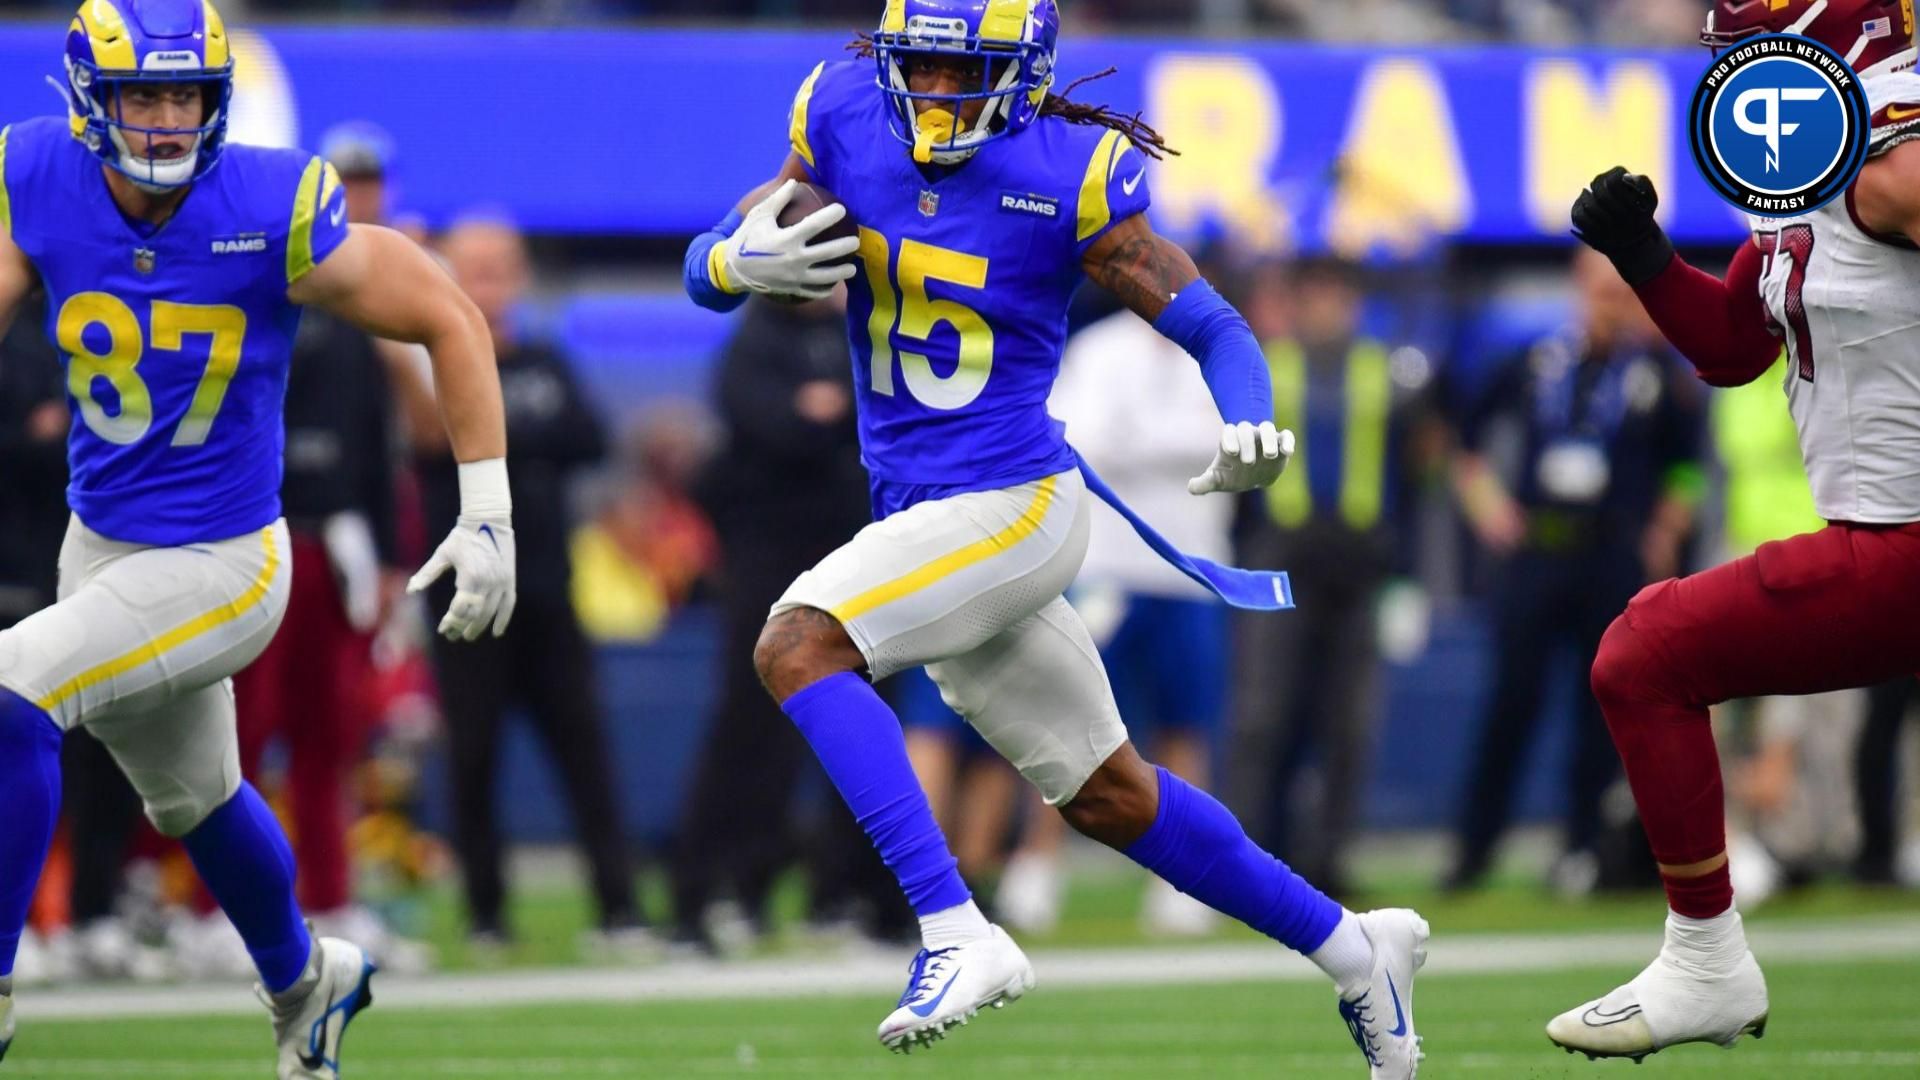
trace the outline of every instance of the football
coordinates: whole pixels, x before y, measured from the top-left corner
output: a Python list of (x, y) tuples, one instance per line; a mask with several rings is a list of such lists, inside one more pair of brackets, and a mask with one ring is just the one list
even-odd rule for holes
[[(802, 181), (798, 183), (793, 196), (777, 217), (777, 223), (784, 228), (793, 226), (811, 214), (825, 207), (839, 202), (836, 196), (822, 187)], [(814, 237), (811, 243), (819, 244), (844, 237), (857, 237), (856, 223), (850, 214)], [(856, 253), (828, 261), (824, 265), (853, 264), (858, 257)]]

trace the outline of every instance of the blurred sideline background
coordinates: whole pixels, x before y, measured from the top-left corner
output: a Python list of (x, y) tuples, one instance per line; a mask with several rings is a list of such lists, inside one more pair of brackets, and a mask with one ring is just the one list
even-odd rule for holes
[[(1213, 614), (1228, 694), (1206, 716), (1157, 718), (1256, 831), (1354, 905), (1415, 900), (1450, 931), (1649, 924), (1651, 871), (1584, 681), (1594, 639), (1638, 586), (1814, 525), (1777, 379), (1727, 395), (1693, 382), (1603, 266), (1576, 267), (1566, 208), (1588, 177), (1620, 162), (1657, 180), (1664, 226), (1695, 262), (1718, 267), (1746, 227), (1697, 177), (1682, 117), (1701, 64), (1698, 5), (1675, 0), (1064, 1), (1061, 83), (1116, 66), (1074, 96), (1145, 116), (1181, 155), (1151, 166), (1154, 225), (1194, 249), (1268, 344), (1283, 420), (1303, 436), (1295, 484), (1244, 502), (1219, 527), (1237, 557), (1295, 571), (1298, 629), (1269, 632)], [(897, 937), (904, 923), (791, 734), (759, 726), (737, 685), (746, 578), (860, 523), (838, 312), (753, 304), (735, 317), (695, 309), (678, 287), (683, 246), (779, 165), (793, 90), (878, 15), (877, 4), (799, 0), (225, 3), (238, 68), (232, 139), (325, 151), (378, 202), (355, 217), (388, 220), (438, 248), (494, 319), (503, 354), (539, 352), (542, 376), (509, 383), (510, 407), (546, 424), (538, 482), (566, 522), (535, 587), (568, 597), (548, 643), (582, 628), (590, 645), (584, 704), (534, 678), (495, 687), (466, 721), (443, 708), (419, 611), (393, 602), (364, 636), (347, 757), (351, 897), (331, 908), (423, 969), (651, 957), (664, 947), (725, 956)], [(1811, 916), (1914, 910), (1920, 853), (1912, 843), (1914, 742), (1902, 685), (1810, 703), (1738, 703), (1722, 717), (1745, 905)], [(1059, 840), (922, 683), (891, 687), (974, 885), (1041, 942), (1112, 945), (1159, 934), (1238, 936), (1142, 899), (1140, 880), (1118, 856)], [(102, 860), (66, 840), (37, 908), (43, 978), (170, 978), (222, 972), (177, 855), (136, 827), (124, 808), (124, 874), (78, 918), (68, 892)], [(20, 319), (0, 359), (0, 442), (56, 471), (64, 408), (33, 320)], [(67, 5), (0, 3), (0, 121), (48, 113)], [(412, 565), (433, 530), (433, 454), (396, 357), (388, 365), (394, 495), (392, 569)], [(708, 465), (759, 408), (816, 434), (763, 448), (766, 484), (717, 489)], [(57, 481), (22, 470), (1, 481), (8, 520), (65, 522)], [(54, 553), (18, 544), (0, 565), (12, 618), (31, 610)], [(1087, 617), (1149, 610), (1122, 582), (1082, 581)], [(266, 738), (259, 768), (291, 820), (290, 749)], [(1068, 433), (1098, 467), (1115, 435), (1096, 409)], [(464, 754), (458, 729), (503, 706), (511, 723)], [(780, 498), (782, 485), (816, 483), (835, 511)], [(1073, 320), (1088, 327), (1112, 313), (1088, 290)], [(782, 804), (749, 814), (735, 796), (757, 788)], [(473, 868), (503, 841), (503, 876)], [(590, 853), (592, 889), (576, 868), (576, 836)], [(1137, 655), (1115, 677), (1152, 674)]]

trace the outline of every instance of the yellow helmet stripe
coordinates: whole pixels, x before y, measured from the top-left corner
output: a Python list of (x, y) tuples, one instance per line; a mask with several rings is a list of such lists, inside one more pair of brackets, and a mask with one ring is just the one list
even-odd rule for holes
[(790, 122), (790, 143), (793, 149), (811, 169), (817, 167), (808, 136), (808, 107), (815, 84), (824, 68), (823, 60), (813, 70), (798, 90), (791, 109)]
[(1029, 0), (990, 0), (981, 18), (979, 34), (983, 40), (1017, 42), (1024, 39), (1026, 21), (1030, 5)]
[(203, 44), (204, 66), (211, 69), (223, 67), (231, 57), (230, 46), (222, 18), (209, 0), (202, 0), (205, 26), (205, 40)]
[(11, 235), (11, 220), (10, 201), (5, 178), (5, 166), (7, 137), (11, 127), (0, 128), (0, 235)]
[(880, 32), (895, 32), (904, 31), (906, 27), (905, 0), (888, 0), (880, 26)]
[(314, 268), (312, 227), (317, 211), (317, 197), (326, 163), (314, 156), (309, 162), (299, 182), (295, 197), (286, 245), (286, 271), (289, 285), (298, 281)]
[(77, 19), (90, 41), (96, 65), (102, 69), (117, 70), (137, 70), (138, 64), (135, 48), (123, 16), (110, 0), (85, 0), (77, 14)]

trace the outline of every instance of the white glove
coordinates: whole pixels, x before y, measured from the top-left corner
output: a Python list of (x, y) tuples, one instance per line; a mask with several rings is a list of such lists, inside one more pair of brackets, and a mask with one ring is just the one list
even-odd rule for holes
[(1190, 494), (1199, 495), (1215, 492), (1242, 492), (1271, 485), (1278, 479), (1295, 447), (1295, 436), (1290, 430), (1278, 430), (1272, 421), (1264, 421), (1258, 425), (1244, 422), (1224, 425), (1214, 461), (1204, 472), (1188, 481)]
[(844, 237), (812, 245), (811, 240), (844, 218), (848, 210), (839, 202), (821, 208), (786, 229), (778, 226), (777, 217), (793, 196), (799, 182), (790, 179), (748, 211), (737, 230), (723, 243), (722, 255), (727, 276), (735, 285), (759, 293), (815, 300), (827, 297), (834, 285), (857, 274), (851, 264), (824, 266), (818, 264), (850, 255), (860, 248), (857, 237)]
[(500, 637), (506, 630), (517, 602), (515, 549), (504, 458), (459, 465), (462, 511), (454, 528), (422, 569), (411, 578), (406, 589), (410, 594), (424, 591), (450, 568), (455, 572), (456, 594), (437, 630), (450, 640), (475, 641), (491, 622), (493, 636)]

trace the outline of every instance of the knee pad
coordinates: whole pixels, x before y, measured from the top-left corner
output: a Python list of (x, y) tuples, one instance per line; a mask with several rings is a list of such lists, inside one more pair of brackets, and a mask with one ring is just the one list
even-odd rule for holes
[(87, 724), (89, 730), (105, 745), (142, 800), (145, 814), (160, 834), (175, 838), (185, 836), (234, 795), (242, 782), (230, 685), (209, 688), (153, 712), (107, 718)]

